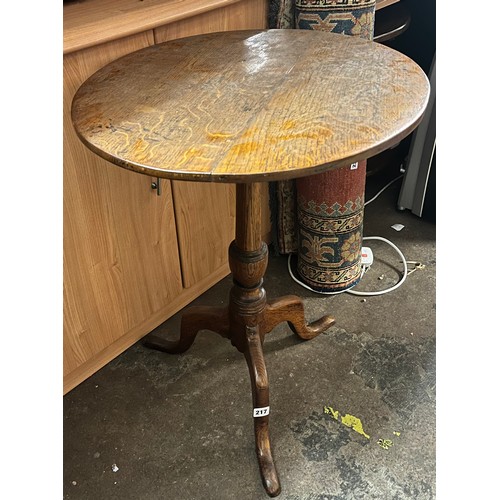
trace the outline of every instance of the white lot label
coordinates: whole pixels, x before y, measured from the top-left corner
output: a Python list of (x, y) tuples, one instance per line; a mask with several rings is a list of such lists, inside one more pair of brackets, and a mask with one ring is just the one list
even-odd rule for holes
[(260, 417), (269, 415), (270, 408), (268, 405), (267, 407), (259, 408), (254, 408), (253, 411), (253, 417)]

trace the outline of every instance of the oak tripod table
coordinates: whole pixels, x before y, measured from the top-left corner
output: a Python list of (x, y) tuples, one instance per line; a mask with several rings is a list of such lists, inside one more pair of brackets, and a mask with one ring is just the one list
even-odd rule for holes
[(170, 353), (182, 353), (191, 346), (199, 330), (208, 329), (230, 340), (233, 346), (245, 355), (251, 377), (257, 457), (264, 486), (270, 496), (279, 495), (281, 488), (271, 451), (269, 435), (269, 387), (262, 347), (265, 335), (281, 322), (286, 322), (301, 339), (312, 339), (335, 323), (330, 315), (306, 325), (302, 300), (297, 295), (268, 300), (263, 285), (268, 256), (267, 246), (261, 239), (261, 182), (294, 178), (313, 174), (368, 158), (396, 144), (416, 128), (423, 115), (429, 95), (429, 82), (420, 67), (407, 57), (387, 47), (353, 37), (312, 30), (255, 30), (216, 33), (180, 39), (148, 47), (120, 58), (95, 73), (80, 87), (73, 100), (72, 117), (78, 136), (91, 151), (118, 166), (149, 176), (179, 180), (236, 183), (236, 235), (229, 248), (229, 262), (233, 278), (228, 307), (191, 307), (182, 315), (180, 337), (176, 343), (149, 335), (146, 346)]

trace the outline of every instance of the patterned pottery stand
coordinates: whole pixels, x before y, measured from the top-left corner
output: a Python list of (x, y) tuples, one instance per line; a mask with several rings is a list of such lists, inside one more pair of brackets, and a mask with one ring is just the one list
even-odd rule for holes
[[(361, 276), (361, 258), (364, 196), (366, 172), (366, 159), (354, 165), (293, 181), (278, 183), (277, 219), (279, 247), (282, 253), (297, 252), (297, 272), (301, 280), (314, 290), (322, 292), (343, 291), (358, 283)], [(294, 0), (295, 28), (326, 31), (373, 40), (376, 0)]]
[(362, 38), (372, 40), (373, 38), (375, 10), (376, 0), (296, 0), (295, 5), (296, 27), (299, 29), (314, 29), (349, 35), (358, 36)]
[(314, 290), (324, 292), (341, 291), (351, 287), (358, 283), (361, 277), (361, 256), (366, 168), (366, 160), (346, 167), (320, 174), (296, 180), (297, 192), (297, 210), (299, 247), (298, 252), (297, 271), (302, 281)]

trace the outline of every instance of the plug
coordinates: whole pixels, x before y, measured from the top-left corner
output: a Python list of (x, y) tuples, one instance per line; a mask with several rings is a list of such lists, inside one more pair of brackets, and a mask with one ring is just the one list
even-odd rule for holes
[(373, 261), (373, 254), (372, 250), (368, 247), (362, 247), (361, 252), (361, 264), (366, 267), (370, 267), (372, 265)]

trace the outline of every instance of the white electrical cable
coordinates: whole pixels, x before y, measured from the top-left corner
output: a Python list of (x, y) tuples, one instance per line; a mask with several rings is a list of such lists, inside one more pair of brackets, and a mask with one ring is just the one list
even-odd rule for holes
[[(372, 296), (381, 295), (392, 291), (401, 286), (406, 279), (408, 274), (407, 262), (404, 256), (398, 247), (388, 240), (382, 237), (373, 236), (371, 237), (364, 237), (363, 240), (377, 240), (382, 241), (388, 244), (393, 248), (394, 248), (401, 258), (403, 263), (403, 275), (400, 281), (393, 286), (386, 289), (372, 292), (357, 291), (352, 289), (360, 282), (350, 288), (345, 290), (334, 292), (324, 292), (315, 290), (310, 287), (296, 278), (293, 274), (290, 263), (291, 259), (291, 254), (289, 255), (288, 264), (288, 271), (293, 280), (310, 291), (324, 295), (336, 295), (344, 292), (360, 296)], [(359, 282), (365, 273), (370, 269), (363, 265)]]
[(392, 180), (387, 184), (373, 197), (369, 200), (364, 203), (365, 208), (366, 206), (367, 205), (373, 201), (388, 187), (393, 183), (404, 176), (402, 174)]
[[(308, 290), (319, 294), (326, 295), (335, 295), (343, 293), (350, 290), (345, 290), (334, 292), (323, 292), (315, 290), (310, 287), (295, 277), (292, 271), (291, 266), (291, 260), (292, 254), (289, 254), (288, 263), (288, 269), (290, 277), (297, 283)], [(364, 265), (361, 271), (360, 281), (367, 269)], [(353, 287), (355, 286), (354, 284)]]
[[(397, 246), (390, 241), (382, 237), (374, 236), (369, 237), (364, 237), (363, 240), (377, 240), (382, 241), (390, 245), (401, 257), (403, 265), (403, 275), (400, 281), (393, 286), (383, 290), (371, 292), (357, 291), (352, 289), (360, 282), (363, 276), (370, 268), (365, 266), (362, 267), (360, 278), (357, 284), (348, 289), (335, 292), (322, 292), (313, 289), (298, 279), (294, 276), (290, 265), (292, 254), (289, 255), (288, 262), (288, 268), (289, 274), (293, 280), (304, 288), (305, 288), (312, 292), (324, 295), (337, 295), (345, 292), (351, 294), (361, 296), (373, 296), (385, 294), (396, 289), (402, 285), (408, 276), (407, 262), (403, 254)], [(387, 184), (373, 197), (364, 204), (365, 206), (373, 201), (388, 187), (397, 180), (404, 176), (402, 174), (392, 180)]]
[(364, 237), (363, 240), (377, 240), (382, 241), (388, 244), (393, 248), (394, 248), (401, 258), (403, 263), (403, 276), (400, 281), (393, 286), (389, 288), (382, 290), (378, 291), (370, 292), (357, 291), (350, 289), (345, 290), (346, 292), (354, 295), (363, 296), (370, 296), (381, 295), (387, 293), (396, 289), (403, 284), (407, 277), (408, 273), (407, 263), (404, 256), (397, 246), (385, 238), (376, 236), (370, 237)]

